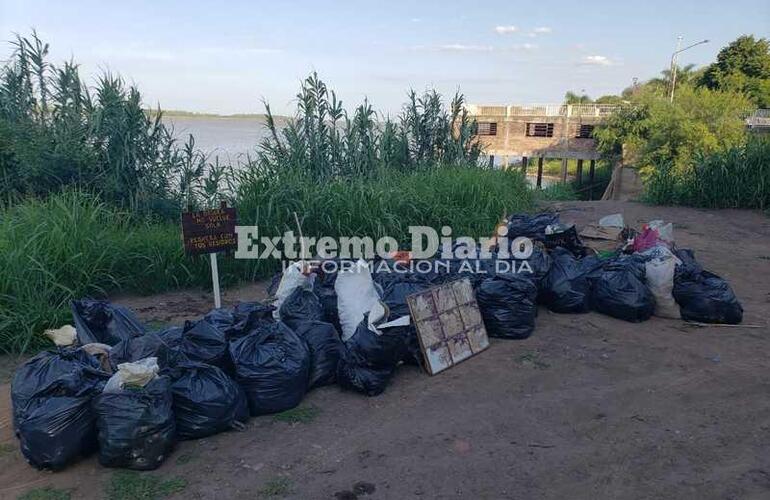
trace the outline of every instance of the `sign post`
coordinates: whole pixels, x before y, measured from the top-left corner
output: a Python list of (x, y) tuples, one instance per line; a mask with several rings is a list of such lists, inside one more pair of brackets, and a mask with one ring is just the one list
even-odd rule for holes
[(210, 259), (212, 277), (215, 308), (219, 309), (221, 306), (221, 301), (219, 280), (217, 253), (209, 253)]
[(185, 252), (189, 255), (199, 255), (208, 253), (210, 258), (215, 308), (221, 307), (217, 252), (232, 250), (237, 247), (237, 240), (235, 231), (236, 221), (236, 208), (228, 208), (225, 202), (221, 202), (220, 208), (193, 212), (189, 211), (182, 214), (182, 229)]

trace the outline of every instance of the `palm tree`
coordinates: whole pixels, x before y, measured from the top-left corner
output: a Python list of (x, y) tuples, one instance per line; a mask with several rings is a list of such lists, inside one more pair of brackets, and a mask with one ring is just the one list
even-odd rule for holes
[[(684, 66), (677, 66), (676, 73), (677, 85), (685, 85), (696, 82), (702, 70), (695, 70), (696, 64), (688, 64)], [(668, 89), (670, 85), (672, 76), (671, 69), (666, 69), (661, 72), (661, 77), (653, 78), (647, 82), (649, 85), (663, 89)]]

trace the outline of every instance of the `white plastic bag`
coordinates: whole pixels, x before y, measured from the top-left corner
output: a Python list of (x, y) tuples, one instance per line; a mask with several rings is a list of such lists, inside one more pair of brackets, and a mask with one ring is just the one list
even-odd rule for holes
[(655, 299), (655, 308), (654, 315), (659, 317), (680, 319), (680, 313), (680, 309), (672, 294), (675, 269), (677, 258), (657, 258), (646, 262), (645, 267), (647, 285)]
[(305, 263), (301, 261), (297, 261), (288, 266), (283, 272), (282, 277), (275, 294), (275, 300), (273, 304), (276, 308), (273, 312), (274, 319), (279, 320), (280, 318), (279, 314), (281, 305), (296, 288), (309, 286), (309, 278), (303, 272)]
[(342, 340), (346, 341), (355, 333), (356, 329), (366, 314), (371, 312), (369, 319), (370, 326), (385, 315), (386, 311), (380, 302), (380, 297), (374, 285), (368, 264), (364, 260), (360, 260), (348, 269), (344, 268), (340, 270), (334, 286), (337, 297), (338, 312), (342, 331)]
[(150, 357), (134, 362), (118, 364), (118, 371), (106, 382), (103, 392), (118, 392), (123, 389), (126, 385), (138, 387), (143, 387), (157, 376), (159, 369), (156, 357)]
[(611, 227), (624, 228), (624, 221), (623, 217), (621, 213), (618, 213), (605, 216), (600, 219), (598, 225), (602, 227)]
[(44, 331), (44, 335), (51, 339), (56, 346), (66, 347), (75, 344), (77, 336), (76, 329), (70, 325), (65, 325), (57, 329), (49, 329)]

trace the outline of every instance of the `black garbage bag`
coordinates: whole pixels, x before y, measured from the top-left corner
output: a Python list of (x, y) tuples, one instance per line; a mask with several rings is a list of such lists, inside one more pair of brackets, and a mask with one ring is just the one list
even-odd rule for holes
[(476, 290), (477, 301), (487, 332), (490, 337), (513, 339), (523, 339), (529, 337), (534, 329), (537, 312), (537, 288), (531, 280), (517, 274), (502, 274), (485, 279)]
[[(341, 330), (339, 319), (337, 304), (337, 295), (334, 287), (337, 277), (337, 272), (320, 272), (313, 285), (313, 291), (318, 298), (321, 304), (323, 312), (323, 316), (322, 321), (333, 324), (338, 331)], [(325, 266), (321, 264), (321, 271), (326, 267), (329, 271), (333, 271), (334, 266)]]
[(232, 365), (229, 354), (229, 345), (224, 333), (203, 319), (195, 322), (187, 321), (185, 324), (179, 345), (179, 350), (183, 353), (192, 361), (196, 361), (216, 366), (228, 372), (232, 371)]
[(310, 367), (310, 355), (306, 343), (282, 322), (262, 325), (251, 333), (231, 343), (230, 352), (235, 368), (236, 380), (245, 391), (251, 415), (255, 416), (283, 411), (294, 407), (299, 404), (308, 387)]
[(182, 338), (182, 334), (185, 328), (177, 326), (172, 326), (157, 332), (156, 335), (161, 338), (168, 348), (177, 350), (181, 344)]
[(690, 321), (709, 323), (740, 324), (743, 317), (743, 309), (729, 283), (714, 273), (704, 270), (697, 262), (691, 250), (680, 250), (675, 253), (683, 263), (676, 268), (674, 280), (673, 293), (674, 298), (679, 305), (682, 319)]
[(546, 234), (544, 240), (545, 247), (550, 250), (559, 247), (565, 248), (577, 257), (583, 257), (586, 253), (585, 248), (579, 238), (575, 225), (559, 224), (553, 227), (554, 231), (550, 234)]
[(295, 326), (294, 330), (308, 345), (310, 356), (310, 374), (309, 387), (313, 388), (334, 383), (341, 353), (344, 349), (344, 345), (341, 340), (338, 332), (332, 324), (320, 321), (306, 321)]
[(301, 323), (311, 321), (322, 321), (324, 315), (322, 305), (313, 291), (299, 287), (292, 292), (284, 301), (281, 305), (279, 312), (281, 321), (294, 330)]
[(36, 399), (27, 407), (28, 412), (17, 429), (22, 452), (27, 462), (39, 469), (59, 470), (70, 463), (95, 451), (97, 447), (96, 437), (95, 416), (91, 407), (92, 396), (79, 397), (53, 396), (46, 399)]
[(368, 396), (377, 396), (383, 392), (389, 383), (395, 372), (395, 366), (389, 366), (373, 367), (353, 353), (344, 349), (337, 368), (337, 382), (342, 388), (362, 393)]
[(467, 278), (475, 289), (480, 285), (483, 280), (497, 273), (497, 268), (496, 259), (492, 258), (478, 259), (464, 259), (447, 259), (443, 261), (449, 264), (449, 273), (451, 277), (445, 281)]
[(157, 358), (159, 367), (163, 368), (169, 365), (170, 358), (174, 356), (171, 350), (158, 333), (147, 333), (143, 335), (125, 339), (113, 346), (109, 353), (109, 357), (113, 370), (116, 370), (118, 364), (129, 362), (134, 362), (149, 357), (153, 357)]
[(273, 306), (264, 305), (256, 301), (252, 302), (245, 302), (239, 303), (231, 309), (220, 308), (212, 310), (204, 316), (204, 320), (223, 333), (228, 341), (242, 337), (250, 332), (260, 324), (265, 322), (270, 323), (274, 322), (272, 315), (274, 308)]
[(16, 372), (11, 385), (11, 394), (14, 427), (20, 442), (22, 452), (28, 462), (37, 468), (58, 470), (77, 459), (96, 450), (96, 419), (91, 407), (91, 399), (100, 392), (109, 375), (100, 370), (99, 361), (81, 349), (62, 348), (55, 351), (48, 351), (40, 353), (20, 367)]
[(508, 217), (507, 227), (508, 229), (507, 237), (511, 241), (520, 236), (527, 237), (536, 241), (545, 241), (545, 229), (548, 225), (559, 224), (559, 214), (551, 213), (541, 213), (536, 215), (522, 214), (515, 214)]
[(99, 452), (99, 463), (107, 467), (116, 467), (140, 470), (152, 470), (157, 468), (169, 454), (175, 445), (175, 420), (172, 408), (173, 399), (171, 389), (171, 380), (166, 376), (158, 376), (142, 388), (125, 388), (115, 392), (103, 392), (94, 399), (94, 407), (97, 417)]
[(550, 269), (552, 260), (546, 251), (539, 245), (533, 246), (533, 252), (529, 258), (525, 259), (512, 259), (513, 265), (515, 267), (516, 273), (523, 277), (530, 279), (535, 285), (539, 291), (542, 289), (543, 283)]
[(606, 263), (599, 277), (593, 281), (591, 300), (592, 308), (598, 312), (620, 319), (632, 322), (640, 322), (649, 319), (653, 314), (655, 307), (655, 301), (652, 293), (646, 285), (644, 259), (633, 256), (617, 258)]
[(101, 370), (98, 360), (80, 348), (56, 348), (58, 349), (41, 352), (22, 365), (16, 370), (11, 386), (11, 397), (13, 408), (14, 422), (16, 427), (25, 414), (27, 405), (34, 399), (60, 395), (80, 396), (95, 391), (100, 391), (109, 375)]
[[(429, 279), (419, 273), (412, 275), (395, 275), (399, 278), (392, 281), (383, 289), (382, 300), (386, 305), (389, 312), (388, 321), (411, 315), (407, 300), (408, 296), (422, 291), (433, 286)], [(422, 354), (414, 323), (408, 325), (392, 327), (383, 329), (384, 334), (396, 338), (401, 338), (405, 347), (402, 360), (411, 365), (421, 366), (422, 360)]]
[(279, 272), (275, 273), (271, 278), (271, 282), (266, 291), (269, 297), (274, 297), (277, 291), (283, 276), (283, 273), (279, 271)]
[(234, 313), (232, 309), (223, 308), (211, 309), (208, 313), (204, 315), (203, 320), (215, 328), (224, 333), (226, 337), (229, 330), (237, 321)]
[(538, 300), (547, 306), (551, 311), (561, 313), (584, 313), (590, 310), (591, 287), (593, 281), (601, 274), (602, 261), (595, 256), (588, 256), (577, 260), (569, 250), (558, 247), (551, 252), (552, 263), (548, 273), (542, 282)]
[(222, 370), (214, 366), (193, 362), (186, 362), (178, 365), (172, 372), (173, 413), (176, 420), (176, 434), (181, 439), (194, 439), (201, 438), (233, 428), (240, 429), (248, 418), (248, 408), (245, 395), (242, 388)]
[(407, 297), (425, 290), (430, 285), (418, 279), (419, 274), (413, 277), (409, 276), (403, 276), (399, 279), (393, 280), (383, 287), (382, 300), (387, 306), (389, 313), (389, 320), (396, 319), (403, 316), (410, 315), (410, 311), (407, 300)]
[(71, 307), (79, 344), (84, 345), (90, 343), (101, 343), (113, 346), (122, 340), (145, 333), (145, 328), (130, 309), (104, 301), (88, 299), (72, 301)]
[(266, 305), (256, 301), (251, 302), (243, 302), (236, 305), (233, 309), (233, 313), (237, 321), (234, 326), (238, 331), (233, 335), (238, 336), (245, 335), (258, 326), (267, 323), (274, 323), (273, 312), (275, 311), (275, 307), (271, 305)]
[(384, 367), (395, 366), (410, 355), (409, 350), (408, 339), (400, 328), (384, 328), (379, 335), (368, 328), (368, 316), (365, 316), (350, 339), (346, 343), (346, 347), (357, 359), (361, 360), (374, 367)]
[(690, 249), (678, 249), (674, 251), (675, 256), (680, 259), (681, 264), (676, 266), (675, 273), (675, 279), (678, 277), (686, 277), (692, 279), (696, 275), (701, 273), (704, 269), (697, 261), (695, 258), (694, 251)]

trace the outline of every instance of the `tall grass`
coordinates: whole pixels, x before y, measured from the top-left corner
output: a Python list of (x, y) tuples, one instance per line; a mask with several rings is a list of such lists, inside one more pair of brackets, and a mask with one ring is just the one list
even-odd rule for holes
[[(0, 210), (0, 277), (0, 352), (22, 352), (39, 348), (48, 343), (40, 334), (43, 330), (70, 322), (69, 300), (86, 296), (104, 297), (116, 291), (147, 293), (194, 285), (209, 286), (210, 278), (207, 258), (184, 256), (179, 225), (166, 222), (138, 222), (130, 214), (111, 207), (93, 196), (79, 192), (67, 192), (42, 200), (29, 199), (12, 207)], [(257, 224), (262, 235), (276, 236), (294, 227), (293, 211), (301, 215), (304, 234), (308, 236), (392, 236), (406, 243), (409, 225), (452, 226), (456, 235), (487, 236), (503, 213), (527, 209), (530, 205), (530, 192), (520, 174), (496, 170), (475, 170), (464, 168), (445, 168), (395, 174), (374, 179), (334, 179), (320, 183), (303, 178), (243, 186), (240, 194), (239, 215), (241, 224)], [(220, 258), (220, 270), (224, 283), (264, 277), (278, 268), (279, 262), (272, 260), (235, 260), (230, 255)]]
[(426, 169), (411, 173), (398, 172), (372, 179), (333, 179), (321, 182), (313, 182), (302, 178), (243, 184), (239, 192), (239, 218), (241, 224), (255, 224), (270, 234), (280, 234), (295, 227), (293, 213), (297, 212), (302, 219), (303, 233), (310, 236), (332, 236), (349, 235), (370, 236), (375, 238), (387, 235), (405, 242), (409, 225), (424, 225), (436, 227), (451, 225), (455, 233), (473, 236), (487, 235), (503, 213), (529, 208), (532, 198), (525, 181), (520, 173), (511, 171), (471, 169), (460, 167)]
[(206, 260), (185, 258), (182, 251), (178, 226), (168, 223), (138, 223), (129, 214), (110, 207), (93, 196), (77, 192), (68, 192), (41, 200), (29, 199), (12, 207), (0, 210), (0, 279), (0, 350), (18, 352), (40, 347), (44, 342), (40, 334), (44, 328), (59, 326), (69, 321), (69, 300), (86, 296), (103, 296), (116, 290), (149, 292), (205, 283), (207, 274)]
[(260, 145), (258, 158), (251, 166), (260, 177), (280, 175), (289, 172), (306, 174), (318, 180), (336, 177), (376, 177), (385, 171), (409, 171), (462, 164), (473, 166), (477, 164), (481, 148), (476, 138), (476, 124), (469, 117), (464, 107), (464, 96), (456, 93), (447, 110), (439, 93), (430, 91), (420, 95), (411, 90), (400, 114), (395, 120), (377, 115), (368, 101), (356, 106), (351, 116), (345, 111), (335, 93), (314, 73), (304, 81), (297, 97), (298, 107), (296, 116), (282, 129), (278, 129), (270, 108), (266, 103), (266, 118), (269, 135)]
[(80, 78), (78, 66), (71, 61), (57, 67), (48, 61), (49, 47), (33, 32), (30, 38), (18, 36), (12, 43), (12, 55), (0, 71), (0, 197), (6, 204), (25, 196), (43, 196), (72, 187), (97, 189), (104, 200), (137, 213), (153, 213), (174, 217), (184, 205), (204, 203), (222, 190), (223, 169), (207, 165), (207, 158), (195, 149), (192, 136), (186, 144), (177, 144), (170, 129), (163, 125), (160, 110), (151, 117), (143, 110), (141, 94), (135, 86), (127, 84), (118, 76), (105, 72), (91, 88)]
[(663, 163), (649, 173), (645, 186), (645, 196), (648, 201), (659, 204), (672, 204), (689, 205), (712, 208), (746, 208), (767, 209), (770, 205), (770, 138), (759, 135), (750, 137), (744, 146), (734, 147), (721, 152), (700, 156), (685, 169), (676, 169), (669, 163)]

